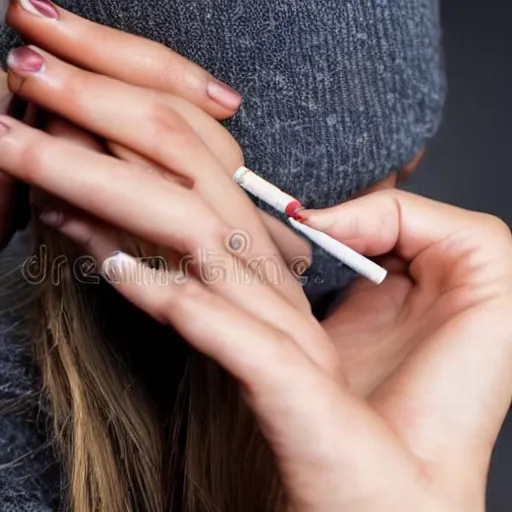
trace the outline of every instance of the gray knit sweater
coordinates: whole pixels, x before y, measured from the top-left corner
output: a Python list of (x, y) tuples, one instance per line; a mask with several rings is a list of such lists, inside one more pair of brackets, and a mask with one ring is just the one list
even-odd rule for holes
[[(437, 130), (445, 93), (441, 48), (438, 5), (436, 0), (145, 0), (63, 0), (56, 2), (91, 19), (157, 40), (189, 57), (240, 91), (245, 99), (241, 111), (227, 124), (243, 147), (248, 165), (311, 207), (322, 207), (336, 204), (408, 162)], [(25, 336), (14, 334), (13, 326), (27, 320), (10, 311), (10, 299), (2, 294), (0, 324), (0, 408), (4, 409), (20, 397), (26, 397), (22, 407), (0, 414), (0, 512), (50, 512), (58, 509), (59, 496), (65, 490), (59, 479), (58, 464), (48, 447), (44, 429), (45, 412), (39, 409), (37, 369), (31, 368)], [(313, 299), (343, 284), (348, 273), (324, 254), (317, 252), (306, 290)], [(1, 258), (12, 266), (23, 259), (27, 246), (23, 236), (18, 236)], [(0, 59), (4, 60), (8, 49), (20, 42), (6, 26), (0, 26)]]

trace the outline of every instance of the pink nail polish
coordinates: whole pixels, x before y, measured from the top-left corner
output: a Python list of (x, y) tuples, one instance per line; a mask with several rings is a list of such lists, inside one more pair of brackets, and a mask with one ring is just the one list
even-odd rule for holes
[(304, 208), (301, 203), (297, 200), (294, 200), (287, 205), (285, 210), (285, 214), (289, 217), (296, 218), (294, 219), (298, 220), (297, 215), (299, 211), (304, 210)]
[(44, 57), (29, 47), (26, 46), (17, 48), (11, 51), (8, 56), (7, 62), (9, 69), (16, 73), (23, 74), (32, 73), (36, 73), (44, 69)]
[(217, 102), (227, 109), (237, 111), (241, 103), (242, 99), (241, 95), (236, 91), (227, 85), (214, 79), (208, 83), (207, 88), (207, 92), (210, 98)]
[(292, 217), (299, 222), (305, 222), (307, 219), (307, 217), (304, 212), (304, 208), (300, 209), (299, 209), (293, 212)]
[(1, 121), (0, 122), (0, 137), (6, 134), (10, 131), (10, 127), (5, 123)]
[(20, 0), (20, 5), (28, 12), (35, 15), (51, 19), (59, 19), (59, 13), (56, 7), (52, 3), (47, 0)]

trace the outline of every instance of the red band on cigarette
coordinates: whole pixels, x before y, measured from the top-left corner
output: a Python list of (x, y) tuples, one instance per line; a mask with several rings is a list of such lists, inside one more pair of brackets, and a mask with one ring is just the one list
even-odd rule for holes
[(292, 201), (286, 206), (285, 213), (288, 217), (290, 217), (294, 218), (296, 214), (297, 211), (303, 208), (301, 203), (299, 201), (295, 200), (293, 201)]

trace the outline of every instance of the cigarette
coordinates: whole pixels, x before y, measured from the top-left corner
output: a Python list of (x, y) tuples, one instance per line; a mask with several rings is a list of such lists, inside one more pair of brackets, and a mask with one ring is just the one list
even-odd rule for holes
[(303, 208), (300, 202), (296, 199), (280, 190), (279, 188), (260, 177), (246, 167), (240, 167), (233, 176), (233, 180), (248, 192), (271, 206), (275, 209), (289, 217), (293, 217), (295, 212)]
[(304, 206), (296, 199), (282, 191), (277, 187), (257, 175), (246, 167), (240, 167), (233, 176), (233, 180), (248, 192), (287, 216), (291, 225), (317, 245), (362, 276), (378, 285), (382, 283), (388, 274), (386, 270), (367, 258), (323, 232), (316, 230), (297, 221), (293, 218), (295, 213)]
[(383, 268), (325, 233), (321, 232), (299, 222), (292, 218), (287, 219), (292, 226), (330, 254), (352, 269), (360, 275), (368, 279), (372, 282), (378, 285), (382, 283), (387, 275), (387, 271)]

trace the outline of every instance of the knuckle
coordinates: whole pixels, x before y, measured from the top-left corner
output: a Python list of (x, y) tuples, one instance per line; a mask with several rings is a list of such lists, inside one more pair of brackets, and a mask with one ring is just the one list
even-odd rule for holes
[(387, 201), (395, 203), (395, 202), (399, 201), (403, 198), (409, 197), (410, 193), (401, 189), (393, 188), (390, 189), (386, 189), (378, 190), (372, 194), (373, 197), (378, 198), (383, 201)]
[(212, 246), (216, 247), (220, 247), (227, 250), (228, 246), (228, 241), (231, 231), (225, 223), (218, 217), (214, 215), (210, 215), (208, 221), (206, 232), (206, 239)]
[(163, 320), (173, 324), (176, 318), (184, 320), (197, 309), (198, 304), (207, 300), (208, 295), (198, 282), (188, 276), (179, 284), (172, 284), (169, 293), (155, 305), (152, 314), (155, 318)]
[(154, 101), (153, 105), (151, 106), (148, 118), (153, 134), (153, 150), (157, 155), (161, 155), (166, 160), (173, 157), (186, 148), (194, 146), (194, 133), (190, 126), (182, 116), (170, 105), (165, 101), (160, 98)]
[(275, 333), (274, 338), (274, 343), (270, 345), (272, 354), (267, 354), (275, 360), (282, 361), (290, 360), (290, 357), (295, 357), (298, 353), (298, 347), (294, 339), (288, 334), (280, 330)]
[(491, 242), (496, 242), (505, 241), (512, 242), (512, 237), (511, 228), (500, 218), (492, 214), (484, 213), (475, 213), (475, 227), (477, 227), (482, 235)]
[(493, 215), (487, 214), (487, 222), (491, 231), (499, 236), (509, 239), (511, 238), (511, 230), (507, 223), (499, 217)]
[(195, 215), (196, 225), (201, 227), (195, 230), (186, 237), (186, 249), (190, 252), (195, 252), (204, 250), (225, 253), (227, 248), (227, 243), (230, 231), (223, 221), (212, 212), (206, 212), (202, 215), (198, 210), (200, 209), (195, 209)]

